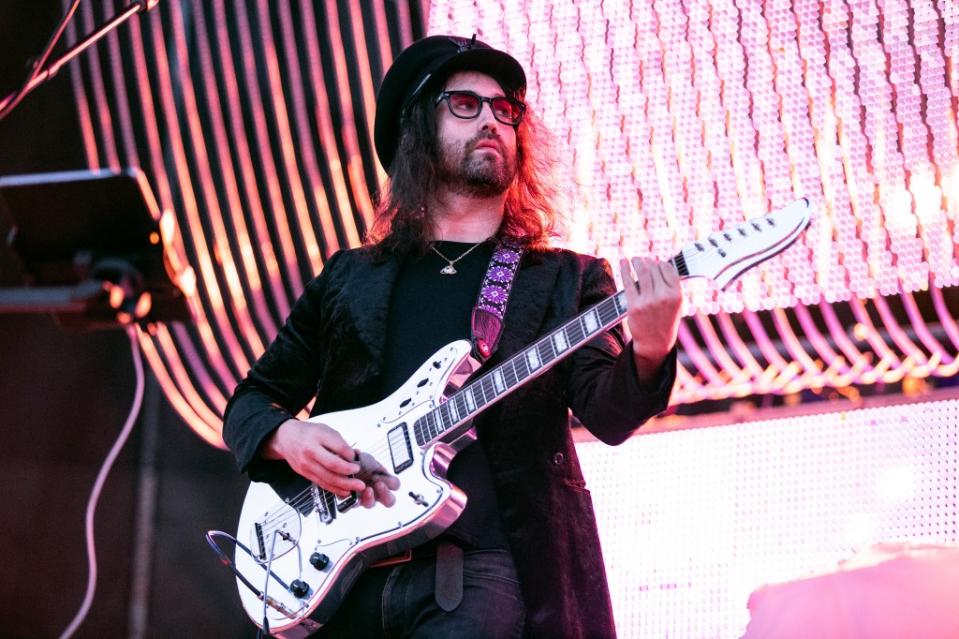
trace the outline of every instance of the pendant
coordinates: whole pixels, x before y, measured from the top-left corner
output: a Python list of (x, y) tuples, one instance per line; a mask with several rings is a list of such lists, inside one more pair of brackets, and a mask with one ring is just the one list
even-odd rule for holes
[(444, 275), (453, 275), (457, 274), (457, 270), (454, 267), (452, 263), (448, 264), (448, 265), (441, 269), (440, 273)]

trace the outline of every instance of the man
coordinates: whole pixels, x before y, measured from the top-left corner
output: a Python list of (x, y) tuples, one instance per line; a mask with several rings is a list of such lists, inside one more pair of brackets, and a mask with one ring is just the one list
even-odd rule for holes
[[(364, 507), (389, 507), (399, 484), (368, 451), (353, 450), (348, 434), (292, 417), (315, 395), (313, 415), (373, 404), (397, 389), (434, 350), (453, 340), (471, 337), (471, 314), (488, 266), (500, 242), (518, 242), (525, 250), (514, 279), (501, 335), (486, 335), (497, 348), (486, 366), (503, 361), (548, 331), (616, 291), (606, 261), (546, 247), (552, 231), (551, 188), (542, 175), (549, 162), (535, 145), (536, 124), (524, 102), (526, 75), (516, 59), (477, 40), (434, 35), (417, 42), (399, 55), (384, 79), (377, 100), (375, 147), (389, 178), (367, 246), (335, 254), (306, 289), (277, 338), (236, 391), (227, 408), (224, 437), (252, 479), (278, 481), (294, 472), (341, 496), (356, 491)], [(456, 456), (448, 477), (469, 496), (465, 511), (440, 538), (415, 549), (411, 561), (367, 570), (320, 635), (326, 636), (607, 637), (615, 633), (594, 514), (573, 446), (568, 421), (569, 408), (595, 436), (611, 445), (621, 443), (647, 419), (665, 408), (675, 375), (675, 345), (681, 302), (678, 277), (671, 265), (637, 257), (621, 261), (632, 341), (627, 344), (620, 326), (591, 341), (555, 367), (494, 405), (474, 421), (479, 441)]]

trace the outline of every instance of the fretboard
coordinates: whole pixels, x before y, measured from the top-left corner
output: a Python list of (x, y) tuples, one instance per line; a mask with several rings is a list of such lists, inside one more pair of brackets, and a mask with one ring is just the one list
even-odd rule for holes
[[(627, 312), (625, 292), (619, 291), (539, 339), (529, 346), (463, 387), (438, 406), (418, 419), (414, 424), (413, 430), (417, 445), (423, 446), (460, 426), (527, 382), (544, 373), (587, 342), (618, 324)], [(682, 252), (670, 260), (682, 277), (689, 276)]]

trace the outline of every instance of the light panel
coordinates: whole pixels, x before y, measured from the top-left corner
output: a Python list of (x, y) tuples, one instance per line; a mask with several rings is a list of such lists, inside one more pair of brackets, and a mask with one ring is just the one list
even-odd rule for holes
[(597, 514), (618, 631), (621, 637), (694, 639), (742, 636), (749, 618), (746, 606), (750, 594), (763, 584), (790, 581), (815, 573), (835, 570), (838, 563), (877, 542), (959, 543), (959, 399), (946, 400), (724, 425), (633, 437), (616, 449), (594, 441), (578, 442), (577, 448)]
[(959, 284), (957, 254), (957, 95), (956, 44), (959, 21), (954, 3), (910, 2), (746, 2), (603, 2), (599, 0), (509, 3), (515, 20), (485, 4), (450, 0), (431, 3), (430, 33), (472, 34), (515, 55), (530, 73), (528, 99), (557, 136), (560, 156), (571, 163), (576, 180), (569, 246), (613, 259), (624, 253), (670, 257), (683, 245), (716, 230), (808, 196), (820, 212), (799, 246), (749, 273), (731, 290), (723, 293), (703, 281), (686, 286), (689, 313), (753, 311), (917, 291)]
[[(110, 35), (70, 67), (88, 168), (138, 166), (146, 173), (169, 220), (176, 253), (195, 271), (196, 325), (154, 326), (141, 334), (141, 343), (172, 406), (204, 440), (220, 445), (221, 417), (227, 398), (288, 315), (291, 304), (334, 251), (359, 244), (372, 216), (372, 196), (384, 176), (373, 155), (371, 132), (376, 87), (394, 55), (425, 31), (472, 34), (512, 52), (528, 69), (530, 101), (555, 136), (560, 163), (568, 168), (568, 246), (615, 260), (621, 253), (669, 257), (686, 243), (806, 195), (820, 213), (799, 244), (748, 273), (726, 293), (703, 281), (687, 281), (678, 378), (671, 404), (820, 389), (949, 378), (959, 372), (959, 328), (954, 320), (959, 172), (955, 115), (959, 97), (959, 18), (955, 2), (771, 1), (750, 3), (565, 1), (477, 3), (459, 2), (282, 3), (169, 1)], [(112, 14), (111, 3), (83, 3), (67, 33), (71, 43)]]

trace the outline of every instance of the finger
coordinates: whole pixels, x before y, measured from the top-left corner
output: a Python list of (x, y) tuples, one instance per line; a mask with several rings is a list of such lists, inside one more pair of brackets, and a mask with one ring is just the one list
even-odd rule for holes
[(313, 462), (310, 469), (318, 483), (322, 483), (330, 490), (344, 492), (352, 492), (361, 491), (367, 485), (362, 480), (352, 477), (352, 473), (344, 473), (339, 471), (328, 462), (339, 459), (327, 451), (322, 451)]
[(654, 272), (656, 269), (656, 262), (647, 258), (634, 257), (634, 269), (637, 274), (637, 280), (639, 283), (639, 287), (641, 294), (648, 298), (654, 295), (657, 291), (659, 287)]
[(373, 507), (376, 503), (376, 500), (373, 488), (368, 486), (360, 493), (359, 498), (360, 502), (363, 507), (368, 509)]
[(388, 507), (393, 505), (395, 502), (395, 497), (391, 489), (387, 485), (385, 481), (378, 480), (373, 483), (373, 490), (376, 500)]
[(316, 451), (316, 460), (331, 471), (341, 475), (354, 475), (362, 471), (362, 464), (345, 459), (338, 453), (325, 446)]
[[(357, 457), (356, 451), (352, 447), (348, 445), (338, 431), (320, 423), (321, 433), (318, 438), (321, 445), (332, 453), (336, 455), (343, 460), (350, 462), (354, 462)], [(358, 468), (350, 472), (352, 473), (359, 472)]]
[(360, 453), (359, 460), (362, 470), (355, 476), (367, 483), (371, 483), (373, 479), (382, 476), (388, 476), (387, 470), (371, 455), (367, 453)]
[(668, 288), (675, 288), (679, 281), (679, 276), (675, 267), (669, 262), (659, 262), (659, 271), (663, 282)]
[(351, 478), (323, 472), (316, 473), (320, 480), (315, 483), (344, 499), (352, 493), (360, 493), (365, 489), (366, 485), (361, 481)]
[(400, 480), (395, 476), (388, 474), (384, 474), (376, 478), (380, 481), (385, 484), (388, 489), (394, 491), (400, 488)]
[(628, 306), (634, 306), (638, 297), (638, 290), (627, 258), (620, 258), (620, 265), (621, 277)]
[(649, 264), (645, 258), (637, 257), (632, 257), (632, 266), (636, 276), (637, 288), (641, 296), (648, 297), (651, 293), (649, 275)]

